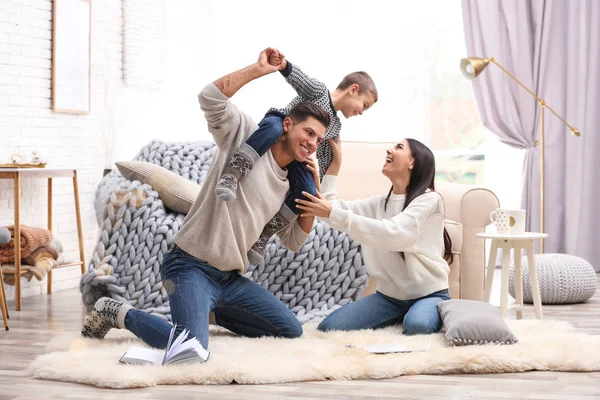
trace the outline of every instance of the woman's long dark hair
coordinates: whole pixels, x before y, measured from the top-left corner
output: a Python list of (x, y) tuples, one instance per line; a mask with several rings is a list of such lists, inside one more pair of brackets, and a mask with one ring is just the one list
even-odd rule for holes
[[(420, 142), (414, 139), (406, 139), (410, 148), (414, 163), (409, 183), (406, 189), (406, 197), (403, 210), (416, 198), (424, 193), (429, 189), (435, 191), (434, 183), (435, 175), (435, 159), (431, 150), (426, 146)], [(453, 263), (452, 244), (449, 234), (444, 226), (443, 232), (444, 246), (444, 257), (449, 265)], [(385, 201), (384, 209), (385, 209), (393, 190), (393, 185)], [(404, 259), (404, 253), (402, 252), (402, 256)]]

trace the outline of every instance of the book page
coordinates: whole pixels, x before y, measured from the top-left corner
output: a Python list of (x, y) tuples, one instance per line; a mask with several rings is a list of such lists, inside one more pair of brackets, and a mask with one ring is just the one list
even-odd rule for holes
[(400, 353), (406, 353), (418, 351), (425, 351), (425, 349), (410, 349), (403, 345), (399, 344), (376, 344), (372, 345), (354, 345), (349, 347), (358, 348), (369, 352), (375, 354)]
[(168, 350), (167, 349), (166, 362), (167, 362), (175, 355), (182, 351), (181, 344), (187, 337), (189, 333), (188, 329), (184, 329), (175, 340)]
[(150, 363), (158, 365), (162, 365), (162, 360), (163, 356), (160, 352), (150, 349), (133, 346), (131, 346), (123, 356), (120, 361), (123, 363), (132, 364), (141, 364)]
[(174, 324), (174, 325), (171, 329), (170, 334), (162, 362), (163, 366), (164, 365), (168, 359), (169, 353), (171, 346), (172, 341), (177, 325), (178, 324)]
[(193, 338), (179, 346), (180, 351), (174, 354), (167, 362), (167, 364), (173, 364), (177, 363), (190, 361), (199, 362), (204, 362), (208, 360), (210, 353), (200, 344), (196, 338)]

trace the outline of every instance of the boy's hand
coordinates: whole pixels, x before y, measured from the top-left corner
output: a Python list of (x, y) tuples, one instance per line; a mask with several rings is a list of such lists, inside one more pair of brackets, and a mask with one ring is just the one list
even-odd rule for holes
[(332, 149), (332, 159), (330, 165), (327, 170), (325, 174), (332, 175), (338, 175), (339, 171), (341, 167), (342, 161), (341, 139), (339, 136), (336, 143), (333, 138), (329, 139), (329, 142)]
[(320, 184), (319, 174), (318, 173), (316, 164), (314, 160), (314, 159), (310, 158), (310, 157), (305, 160), (305, 163), (307, 167), (311, 172), (317, 189), (317, 192), (320, 192), (321, 189)]
[(280, 70), (284, 70), (287, 66), (287, 62), (285, 59), (285, 55), (279, 51), (275, 49), (276, 50), (269, 54), (268, 61), (271, 65), (277, 67), (279, 71)]
[(283, 54), (279, 54), (281, 55), (281, 62), (278, 69), (281, 71), (281, 70), (285, 70), (287, 66), (287, 60), (285, 60), (285, 56)]
[(281, 62), (281, 58), (278, 51), (276, 50), (275, 50), (268, 54), (268, 61), (270, 65), (278, 67)]
[(271, 52), (268, 57), (268, 62), (273, 66), (275, 66), (279, 68), (277, 69), (282, 69), (282, 64), (284, 61), (285, 56), (279, 51), (275, 49)]
[(276, 71), (279, 69), (277, 65), (272, 65), (269, 59), (274, 53), (278, 54), (279, 53), (276, 49), (272, 48), (267, 48), (261, 52), (258, 59), (257, 63), (258, 67), (266, 73), (271, 73)]

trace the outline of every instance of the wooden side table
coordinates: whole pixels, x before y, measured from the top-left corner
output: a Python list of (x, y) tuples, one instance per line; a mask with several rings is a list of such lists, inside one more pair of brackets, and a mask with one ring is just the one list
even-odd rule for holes
[(517, 235), (489, 233), (479, 233), (475, 236), (482, 238), (492, 240), (485, 282), (484, 300), (490, 302), (493, 281), (498, 249), (503, 249), (501, 292), (500, 309), (503, 317), (506, 318), (508, 309), (508, 292), (510, 261), (510, 250), (514, 249), (515, 279), (515, 290), (516, 304), (510, 308), (516, 309), (517, 319), (522, 319), (522, 312), (524, 307), (523, 298), (522, 265), (522, 258), (521, 253), (524, 248), (527, 253), (531, 286), (535, 313), (537, 319), (542, 319), (543, 316), (540, 292), (533, 247), (534, 240), (547, 238), (549, 234), (530, 232)]
[[(26, 272), (21, 270), (20, 203), (20, 183), (21, 179), (33, 179), (40, 178), (48, 180), (48, 230), (52, 230), (52, 182), (53, 178), (72, 178), (79, 245), (80, 261), (62, 264), (55, 268), (61, 268), (80, 265), (82, 274), (85, 274), (85, 262), (83, 236), (79, 199), (77, 175), (77, 169), (73, 168), (0, 168), (0, 179), (8, 179), (14, 181), (14, 238), (15, 270), (13, 274), (20, 278), (15, 279), (15, 310), (21, 311), (21, 287), (20, 276)], [(47, 276), (47, 288), (48, 294), (52, 294), (52, 269)]]
[(2, 274), (1, 263), (0, 265), (0, 307), (3, 317), (3, 321), (5, 326), (5, 330), (7, 331), (9, 330), (8, 321), (9, 316), (4, 287), (3, 272)]

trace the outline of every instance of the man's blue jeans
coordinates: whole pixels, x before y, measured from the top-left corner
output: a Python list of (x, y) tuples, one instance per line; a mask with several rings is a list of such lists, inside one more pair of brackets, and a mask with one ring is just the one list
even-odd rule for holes
[[(291, 311), (274, 296), (271, 292), (234, 271), (228, 272), (221, 271), (183, 251), (176, 245), (163, 258), (160, 269), (163, 286), (168, 293), (171, 310), (172, 321), (177, 324), (177, 335), (185, 328), (206, 348), (208, 347), (209, 313), (214, 310), (217, 324), (241, 335), (251, 337), (271, 336), (289, 338), (299, 337), (302, 333), (302, 326)], [(137, 309), (130, 309), (125, 318), (125, 327), (152, 347), (165, 348), (173, 325), (161, 318)]]
[(376, 329), (398, 324), (403, 324), (403, 334), (408, 335), (425, 334), (434, 333), (440, 330), (442, 324), (437, 305), (441, 301), (450, 299), (447, 289), (432, 293), (421, 298), (410, 300), (399, 300), (377, 292), (349, 304), (335, 311), (325, 318), (317, 328), (322, 331), (339, 330), (344, 331), (366, 329)]

